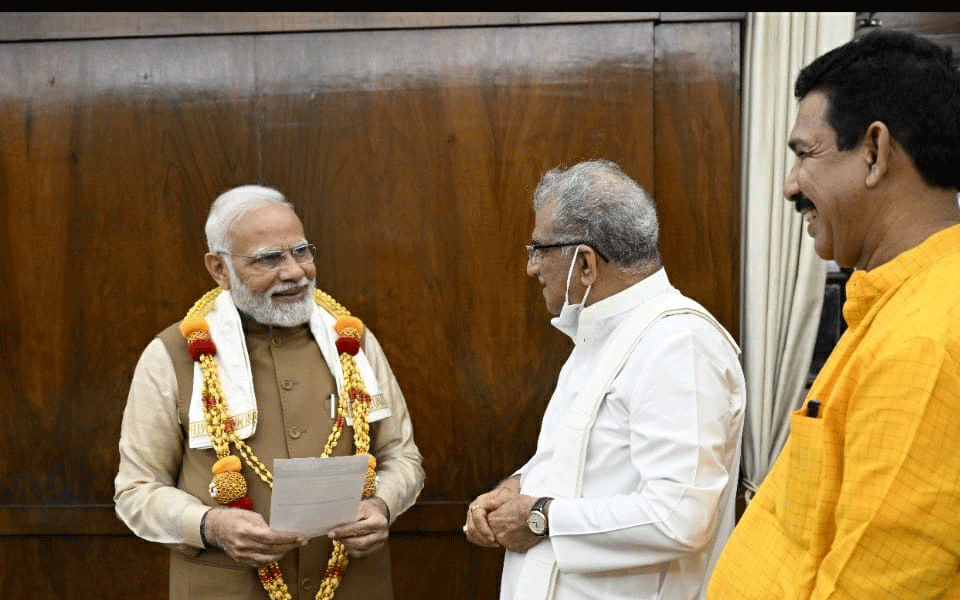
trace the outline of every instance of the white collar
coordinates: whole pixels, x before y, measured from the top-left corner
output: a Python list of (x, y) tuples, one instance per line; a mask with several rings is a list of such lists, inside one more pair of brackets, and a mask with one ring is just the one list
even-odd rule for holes
[(580, 314), (579, 325), (573, 342), (578, 346), (583, 345), (591, 346), (607, 337), (619, 322), (621, 316), (648, 301), (659, 294), (673, 292), (678, 293), (669, 280), (663, 267), (634, 284), (610, 296), (585, 307)]

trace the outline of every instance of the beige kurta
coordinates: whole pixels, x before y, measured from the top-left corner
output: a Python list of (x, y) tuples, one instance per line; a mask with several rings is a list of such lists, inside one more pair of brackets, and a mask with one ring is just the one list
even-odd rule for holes
[[(208, 491), (215, 454), (211, 449), (188, 449), (185, 433), (194, 366), (179, 331), (172, 325), (147, 347), (135, 372), (121, 435), (121, 462), (116, 484), (117, 513), (139, 536), (168, 545), (176, 551), (171, 554), (170, 599), (261, 599), (266, 597), (253, 569), (238, 565), (219, 549), (203, 550), (199, 535), (199, 521), (206, 509), (217, 504)], [(330, 395), (336, 391), (334, 381), (307, 326), (292, 328), (266, 327), (244, 317), (244, 331), (251, 364), (259, 414), (256, 433), (246, 441), (269, 468), (275, 458), (319, 456), (331, 430)], [(368, 331), (363, 344), (392, 414), (387, 419), (371, 424), (371, 452), (378, 458), (379, 495), (387, 503), (393, 520), (413, 503), (422, 486), (421, 456), (412, 438), (412, 429), (402, 394), (375, 337)], [(317, 538), (306, 547), (290, 553), (279, 563), (293, 598), (313, 599), (324, 573), (332, 544), (324, 538)], [(367, 558), (351, 559), (336, 598), (392, 598), (389, 553), (387, 548)], [(244, 471), (255, 510), (269, 520), (270, 488), (246, 465)], [(344, 431), (335, 453), (343, 456), (354, 452), (351, 427)]]

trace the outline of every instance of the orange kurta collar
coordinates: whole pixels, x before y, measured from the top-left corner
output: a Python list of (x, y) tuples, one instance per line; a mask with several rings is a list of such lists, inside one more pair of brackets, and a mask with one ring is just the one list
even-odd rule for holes
[(927, 266), (948, 255), (960, 252), (960, 225), (955, 225), (932, 235), (919, 245), (900, 254), (890, 261), (869, 271), (855, 271), (848, 280), (846, 287), (847, 299), (843, 307), (843, 315), (848, 327), (855, 328), (878, 304), (878, 300), (898, 289), (906, 280)]

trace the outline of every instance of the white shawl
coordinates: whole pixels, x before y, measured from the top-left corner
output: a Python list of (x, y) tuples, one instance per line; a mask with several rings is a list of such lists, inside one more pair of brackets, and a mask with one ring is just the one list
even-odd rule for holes
[[(236, 423), (236, 434), (241, 439), (247, 439), (255, 433), (257, 422), (257, 407), (249, 358), (239, 312), (236, 308), (229, 292), (219, 293), (212, 310), (205, 317), (209, 327), (209, 334), (215, 345), (221, 385), (230, 412)], [(334, 329), (335, 318), (329, 313), (315, 305), (309, 323), (311, 332), (329, 369), (335, 378), (338, 390), (343, 390), (344, 378), (343, 370), (335, 344), (337, 335)], [(195, 361), (193, 383), (189, 412), (189, 447), (194, 448), (208, 448), (212, 447), (204, 420), (201, 393), (203, 376), (198, 365)], [(362, 348), (355, 356), (357, 366), (371, 400), (369, 422), (373, 422), (390, 416), (390, 410), (383, 401), (382, 394), (374, 372)], [(348, 410), (347, 422), (352, 425)]]

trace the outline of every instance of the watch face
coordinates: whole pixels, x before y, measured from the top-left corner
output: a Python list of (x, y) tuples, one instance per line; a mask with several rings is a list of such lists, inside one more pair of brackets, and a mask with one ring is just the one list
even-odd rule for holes
[(546, 518), (541, 512), (531, 512), (528, 517), (527, 522), (530, 529), (534, 534), (539, 536), (543, 535), (546, 529)]

